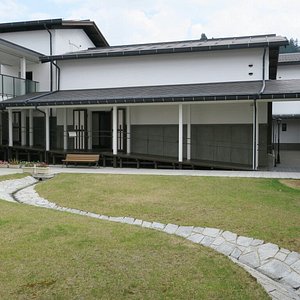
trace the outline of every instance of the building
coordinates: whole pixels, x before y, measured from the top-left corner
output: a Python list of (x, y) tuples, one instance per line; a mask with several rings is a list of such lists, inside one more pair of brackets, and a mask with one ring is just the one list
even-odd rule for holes
[[(274, 136), (275, 142), (277, 145), (279, 137), (280, 147), (283, 150), (300, 150), (300, 102), (298, 101), (288, 103), (282, 102), (274, 103), (273, 111), (274, 127)], [(278, 67), (277, 80), (283, 80), (300, 79), (300, 53), (288, 53), (279, 55)], [(278, 133), (278, 127), (279, 129), (279, 136)]]
[[(2, 101), (2, 145), (3, 155), (31, 155), (38, 153), (46, 159), (54, 158), (69, 152), (96, 152), (113, 159), (115, 166), (119, 158), (134, 161), (169, 163), (180, 167), (185, 166), (238, 169), (254, 169), (267, 167), (272, 147), (272, 102), (282, 100), (286, 101), (298, 99), (300, 95), (300, 80), (276, 80), (279, 48), (289, 43), (285, 37), (270, 35), (250, 36), (134, 45), (110, 46), (94, 23), (89, 21), (52, 20), (0, 24), (0, 39), (11, 51), (0, 47), (1, 73), (4, 78), (8, 75), (27, 80), (39, 81), (39, 92), (27, 90), (13, 95), (2, 94), (6, 100)], [(7, 51), (14, 57), (12, 64), (5, 64)], [(13, 52), (23, 50), (25, 54)]]

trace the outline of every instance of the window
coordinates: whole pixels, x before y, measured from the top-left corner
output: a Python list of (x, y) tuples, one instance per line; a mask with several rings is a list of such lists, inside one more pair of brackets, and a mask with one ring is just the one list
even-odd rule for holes
[(287, 124), (286, 123), (282, 123), (282, 131), (287, 131)]

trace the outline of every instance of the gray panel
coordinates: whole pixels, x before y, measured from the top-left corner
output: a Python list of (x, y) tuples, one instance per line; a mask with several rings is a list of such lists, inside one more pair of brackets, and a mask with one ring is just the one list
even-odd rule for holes
[(34, 117), (33, 120), (33, 138), (34, 146), (39, 147), (45, 147), (45, 118), (43, 117)]

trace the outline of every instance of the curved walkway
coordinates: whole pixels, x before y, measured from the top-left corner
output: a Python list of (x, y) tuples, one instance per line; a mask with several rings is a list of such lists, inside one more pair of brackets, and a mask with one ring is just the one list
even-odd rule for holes
[(104, 220), (139, 226), (157, 230), (185, 238), (195, 243), (212, 248), (214, 250), (227, 256), (234, 262), (238, 264), (255, 277), (273, 299), (300, 299), (300, 254), (296, 252), (292, 252), (288, 250), (271, 243), (266, 243), (262, 240), (241, 236), (231, 232), (215, 228), (186, 226), (182, 226), (174, 224), (164, 224), (157, 222), (150, 222), (130, 217), (118, 217), (102, 215), (71, 208), (61, 207), (39, 196), (35, 190), (33, 184), (37, 181), (29, 176), (23, 179), (11, 180), (0, 182), (0, 198), (10, 201), (14, 198), (17, 202), (76, 214), (94, 218)]

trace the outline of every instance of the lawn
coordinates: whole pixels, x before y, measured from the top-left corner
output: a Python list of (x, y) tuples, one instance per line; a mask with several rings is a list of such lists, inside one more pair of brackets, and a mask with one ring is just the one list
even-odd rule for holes
[[(0, 299), (6, 300), (17, 299), (268, 299), (267, 295), (251, 276), (227, 258), (207, 248), (197, 245), (175, 236), (170, 236), (163, 233), (134, 226), (103, 221), (51, 210), (0, 201), (0, 248)], [(64, 195), (69, 195), (65, 190)]]
[(62, 174), (49, 181), (42, 183), (37, 187), (37, 191), (46, 198), (63, 206), (71, 207), (112, 216), (130, 216), (150, 221), (158, 221), (164, 223), (173, 223), (183, 225), (206, 226), (229, 230), (242, 235), (258, 238), (274, 243), (291, 250), (300, 251), (300, 190), (296, 188), (291, 188), (275, 179), (260, 179), (174, 176), (120, 175)]

